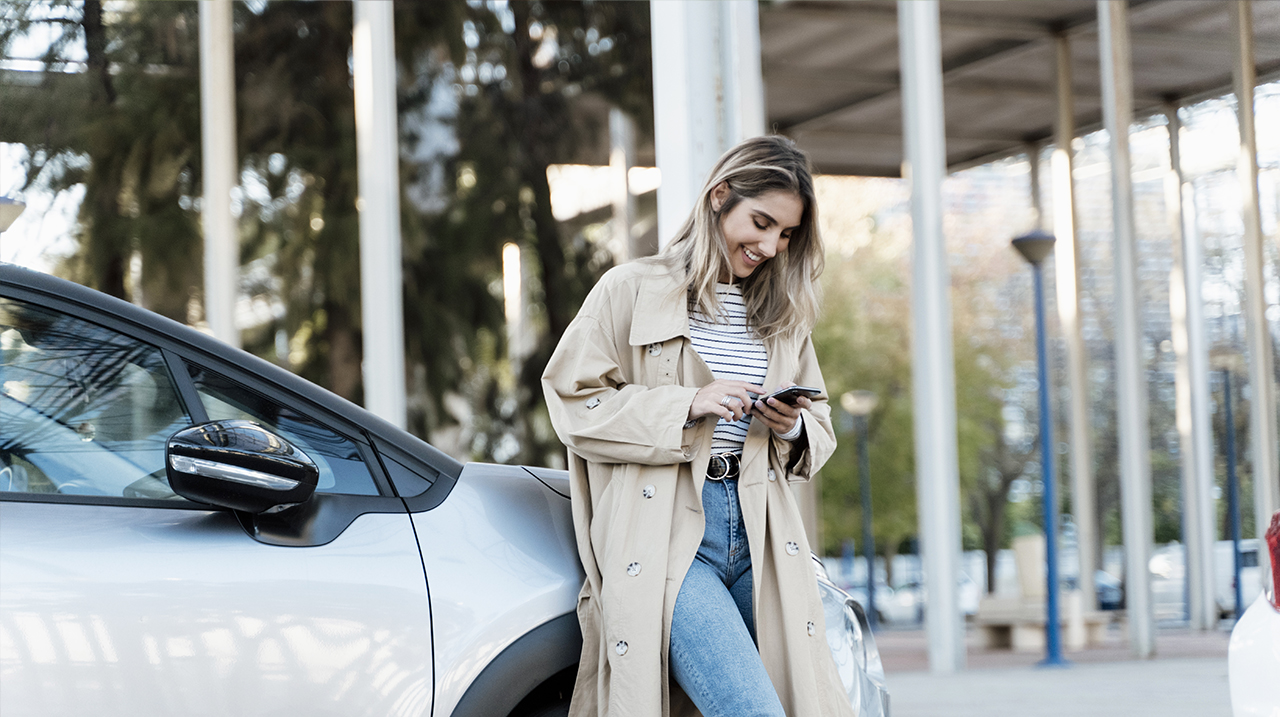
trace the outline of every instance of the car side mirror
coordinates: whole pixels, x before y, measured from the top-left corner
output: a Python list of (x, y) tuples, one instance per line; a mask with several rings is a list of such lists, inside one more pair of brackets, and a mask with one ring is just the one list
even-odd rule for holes
[(318, 484), (319, 471), (313, 460), (286, 440), (258, 424), (247, 420), (223, 420), (205, 423), (181, 430), (171, 436), (166, 444), (166, 470), (171, 490), (189, 500), (251, 513), (273, 512), (308, 500)]

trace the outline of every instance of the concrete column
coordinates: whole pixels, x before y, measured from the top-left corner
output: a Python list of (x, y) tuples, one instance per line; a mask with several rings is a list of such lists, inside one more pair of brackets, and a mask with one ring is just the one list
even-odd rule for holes
[(1193, 628), (1212, 629), (1218, 623), (1214, 584), (1213, 554), (1215, 515), (1212, 493), (1214, 475), (1209, 384), (1208, 348), (1203, 313), (1201, 251), (1195, 225), (1185, 220), (1182, 196), (1184, 185), (1180, 164), (1180, 121), (1176, 104), (1165, 108), (1170, 142), (1171, 169), (1166, 179), (1166, 202), (1173, 239), (1174, 261), (1170, 274), (1170, 304), (1172, 323), (1172, 340), (1176, 357), (1176, 421), (1180, 442), (1183, 507), (1183, 542), (1185, 546), (1190, 623)]
[(1025, 150), (1029, 166), (1029, 180), (1030, 197), (1033, 213), (1033, 230), (1040, 231), (1045, 230), (1044, 221), (1044, 208), (1043, 195), (1040, 177), (1040, 146), (1035, 143), (1028, 143)]
[(662, 182), (658, 190), (658, 245), (665, 246), (674, 236), (688, 216), (700, 187), (719, 156), (743, 139), (764, 133), (763, 81), (760, 60), (758, 8), (756, 0), (728, 0), (724, 2), (650, 2), (654, 87), (655, 149)]
[(401, 257), (399, 161), (393, 3), (373, 0), (354, 0), (353, 58), (359, 197), (357, 201), (359, 220), (362, 314), (363, 330), (363, 371), (365, 408), (402, 429), (406, 423), (406, 383), (404, 363), (402, 262)]
[(1154, 657), (1154, 626), (1149, 568), (1153, 530), (1147, 378), (1143, 356), (1137, 274), (1137, 259), (1129, 139), (1133, 115), (1132, 72), (1127, 4), (1122, 0), (1098, 0), (1098, 13), (1104, 122), (1110, 138), (1114, 236), (1116, 393), (1123, 531), (1125, 546), (1126, 605), (1131, 646), (1137, 657)]
[(1066, 348), (1066, 365), (1069, 394), (1069, 459), (1073, 516), (1076, 527), (1079, 562), (1078, 584), (1089, 610), (1097, 607), (1094, 574), (1097, 567), (1099, 541), (1089, 414), (1089, 385), (1087, 379), (1087, 358), (1081, 326), (1079, 262), (1081, 250), (1077, 233), (1076, 210), (1073, 175), (1073, 142), (1075, 135), (1074, 104), (1070, 42), (1066, 34), (1055, 37), (1057, 88), (1057, 117), (1055, 125), (1055, 147), (1051, 160), (1054, 211), (1055, 257), (1057, 308)]
[(635, 123), (628, 114), (617, 108), (611, 108), (609, 114), (610, 148), (610, 169), (613, 198), (613, 217), (611, 221), (611, 234), (610, 247), (617, 264), (640, 257), (632, 231), (636, 213), (636, 200), (629, 188), (628, 172), (635, 165), (636, 145), (636, 134)]
[(942, 185), (946, 172), (939, 6), (937, 0), (899, 0), (898, 15), (905, 151), (904, 173), (911, 185), (913, 236), (912, 329), (913, 404), (918, 507), (922, 561), (929, 597), (926, 607), (926, 623), (931, 671), (948, 674), (963, 668), (965, 661), (963, 622), (959, 612), (957, 582), (960, 559), (960, 515), (955, 388), (949, 273), (942, 226)]
[[(1245, 302), (1247, 331), (1249, 384), (1252, 394), (1250, 402), (1250, 444), (1255, 492), (1255, 524), (1259, 536), (1267, 529), (1272, 514), (1280, 508), (1280, 475), (1277, 464), (1276, 392), (1274, 382), (1274, 360), (1271, 336), (1265, 314), (1267, 307), (1264, 294), (1263, 254), (1254, 106), (1256, 75), (1252, 21), (1252, 3), (1247, 0), (1237, 0), (1230, 3), (1235, 39), (1235, 61), (1234, 75), (1240, 132), (1237, 172), (1241, 187), (1245, 262)], [(1259, 560), (1264, 585), (1270, 573), (1269, 561)]]
[(203, 191), (201, 214), (204, 237), (204, 315), (214, 336), (220, 340), (237, 347), (241, 345), (239, 331), (235, 322), (235, 309), (238, 292), (239, 249), (237, 219), (231, 211), (230, 193), (238, 183), (238, 165), (236, 153), (236, 102), (234, 78), (234, 49), (232, 25), (232, 4), (230, 0), (202, 0), (199, 4), (199, 23)]

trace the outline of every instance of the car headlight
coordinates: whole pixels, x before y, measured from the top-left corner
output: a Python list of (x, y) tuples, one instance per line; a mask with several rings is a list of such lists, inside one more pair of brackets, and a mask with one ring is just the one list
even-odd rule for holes
[(888, 694), (885, 686), (883, 666), (863, 610), (857, 602), (828, 581), (819, 579), (818, 584), (823, 604), (827, 641), (848, 698), (861, 717), (878, 717), (888, 714)]

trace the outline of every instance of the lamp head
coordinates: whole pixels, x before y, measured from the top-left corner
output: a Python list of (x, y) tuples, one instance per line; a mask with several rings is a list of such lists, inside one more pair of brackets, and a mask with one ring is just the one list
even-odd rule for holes
[(841, 407), (852, 416), (865, 416), (870, 414), (878, 404), (878, 397), (874, 392), (866, 390), (855, 390), (844, 393), (841, 397)]
[(1011, 240), (1014, 248), (1030, 263), (1037, 266), (1052, 252), (1056, 237), (1050, 234), (1037, 230)]

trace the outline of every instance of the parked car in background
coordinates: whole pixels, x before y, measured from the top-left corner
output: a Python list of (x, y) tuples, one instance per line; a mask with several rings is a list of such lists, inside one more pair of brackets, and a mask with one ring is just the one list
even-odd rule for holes
[[(893, 589), (892, 593), (888, 600), (882, 602), (877, 592), (877, 607), (886, 622), (893, 624), (923, 623), (925, 606), (928, 598), (927, 586), (916, 578)], [(981, 588), (964, 572), (960, 570), (957, 580), (958, 601), (961, 614), (969, 619), (976, 614), (982, 595)]]
[[(1119, 610), (1124, 608), (1124, 596), (1122, 582), (1103, 569), (1096, 569), (1094, 581), (1097, 605), (1099, 610)], [(1078, 589), (1078, 576), (1072, 575), (1063, 579), (1063, 589), (1068, 591)]]
[[(1214, 548), (1214, 586), (1217, 603), (1221, 616), (1229, 617), (1234, 615), (1236, 606), (1235, 597), (1235, 581), (1233, 561), (1233, 543), (1229, 540), (1216, 541)], [(1262, 590), (1260, 570), (1259, 556), (1260, 540), (1253, 538), (1240, 540), (1240, 554), (1241, 568), (1240, 585), (1243, 604), (1250, 605)]]
[[(582, 642), (575, 609), (583, 575), (577, 556), (564, 471), (460, 462), (363, 410), (272, 364), (132, 305), (46, 275), (0, 263), (0, 676), (0, 715), (344, 714), (489, 716), (566, 714)], [(830, 645), (851, 699), (867, 715), (888, 702), (878, 655), (854, 600), (820, 579)]]
[(1230, 639), (1228, 661), (1230, 694), (1234, 717), (1273, 717), (1280, 713), (1280, 510), (1273, 515), (1264, 538), (1270, 563), (1270, 580), (1234, 626)]

